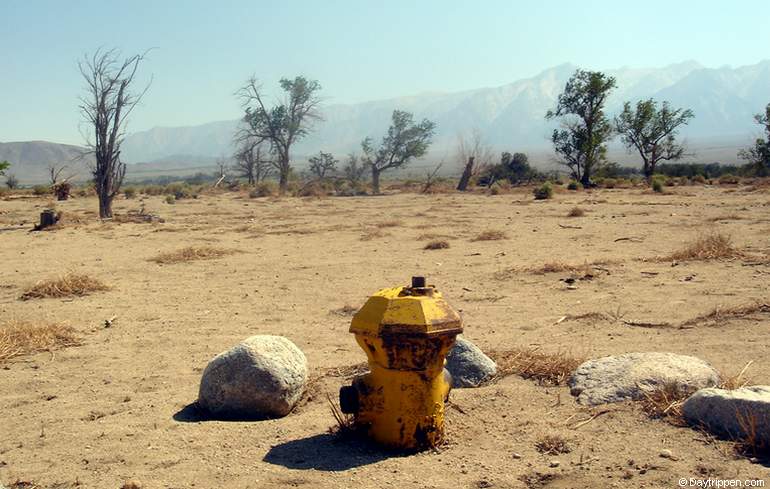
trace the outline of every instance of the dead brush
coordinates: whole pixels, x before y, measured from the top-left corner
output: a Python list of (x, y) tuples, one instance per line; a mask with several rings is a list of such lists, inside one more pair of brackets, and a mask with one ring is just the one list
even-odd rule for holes
[(567, 214), (567, 217), (582, 217), (585, 215), (585, 211), (581, 208), (576, 206), (577, 207), (573, 207)]
[(472, 241), (488, 241), (503, 240), (509, 238), (505, 232), (498, 230), (486, 230), (477, 235)]
[(759, 434), (762, 430), (766, 430), (766, 425), (761, 428), (761, 423), (757, 418), (756, 414), (738, 409), (736, 412), (736, 419), (740, 427), (742, 435), (735, 437), (735, 452), (743, 456), (759, 458), (763, 460), (770, 460), (770, 446), (763, 437)]
[(556, 455), (570, 453), (572, 450), (567, 441), (559, 435), (553, 434), (549, 435), (543, 436), (536, 441), (535, 446), (538, 452), (547, 455)]
[(391, 235), (389, 233), (385, 232), (378, 228), (375, 228), (364, 231), (360, 238), (361, 241), (370, 241), (374, 239), (386, 237)]
[(650, 418), (659, 419), (664, 419), (670, 423), (677, 426), (685, 426), (686, 424), (683, 415), (682, 406), (686, 400), (694, 391), (693, 389), (687, 389), (675, 383), (667, 383), (657, 389), (647, 392), (643, 392), (644, 398), (640, 401), (642, 409)]
[(80, 345), (74, 328), (60, 323), (46, 323), (40, 324), (27, 321), (11, 320), (0, 325), (0, 363), (15, 357), (43, 351), (50, 351), (61, 348)]
[(565, 351), (560, 351), (553, 353), (544, 352), (536, 348), (515, 348), (517, 349), (490, 352), (490, 356), (497, 364), (497, 377), (501, 378), (511, 375), (517, 375), (525, 379), (533, 379), (542, 385), (564, 385), (573, 371), (585, 360), (581, 358), (573, 357)]
[(213, 259), (220, 258), (237, 252), (232, 250), (207, 246), (199, 247), (190, 246), (176, 251), (170, 252), (162, 253), (149, 260), (159, 264), (171, 264), (188, 262), (192, 261)]
[(698, 325), (713, 326), (717, 326), (722, 325), (731, 320), (746, 318), (756, 314), (763, 313), (765, 314), (770, 313), (770, 304), (758, 302), (736, 306), (717, 306), (711, 311), (688, 320), (682, 323), (680, 327), (689, 327)]
[(745, 376), (748, 370), (754, 362), (750, 360), (741, 370), (741, 371), (734, 375), (721, 375), (722, 381), (717, 388), (728, 390), (736, 390), (751, 385), (752, 383), (751, 379)]
[(96, 292), (109, 290), (109, 286), (97, 279), (85, 274), (71, 272), (54, 279), (48, 279), (40, 281), (31, 286), (26, 288), (20, 297), (21, 300), (26, 300), (44, 298), (82, 297), (90, 294)]
[(351, 414), (343, 413), (341, 409), (328, 393), (326, 394), (328, 405), (337, 424), (329, 428), (329, 433), (342, 437), (349, 437), (355, 435), (357, 431), (354, 422), (354, 416)]
[(668, 255), (657, 258), (655, 261), (666, 262), (702, 261), (735, 258), (743, 257), (745, 254), (733, 246), (731, 237), (721, 233), (712, 233), (699, 237), (688, 245), (683, 248)]
[(423, 250), (433, 250), (446, 249), (450, 247), (449, 241), (441, 240), (436, 240), (428, 242), (424, 247)]

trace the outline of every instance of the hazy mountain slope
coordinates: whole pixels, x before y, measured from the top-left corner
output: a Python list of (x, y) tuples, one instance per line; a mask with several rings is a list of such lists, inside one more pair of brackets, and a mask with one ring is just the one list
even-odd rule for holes
[(68, 166), (61, 176), (77, 175), (78, 179), (86, 179), (90, 177), (87, 167), (89, 159), (83, 157), (85, 149), (77, 146), (40, 141), (28, 141), (24, 142), (14, 142), (0, 143), (0, 161), (6, 160), (10, 162), (11, 166), (7, 172), (16, 176), (22, 184), (43, 182), (48, 179), (48, 165), (54, 165), (58, 168), (64, 165)]
[[(419, 118), (426, 117), (438, 123), (433, 150), (434, 155), (446, 154), (453, 148), (458, 134), (478, 127), (492, 145), (499, 149), (543, 150), (549, 147), (548, 138), (554, 123), (543, 120), (546, 111), (554, 106), (556, 98), (577, 66), (565, 64), (544, 71), (537, 76), (501, 86), (454, 93), (434, 93), (347, 105), (342, 104), (330, 105), (324, 109), (324, 121), (317, 124), (315, 131), (295, 147), (295, 155), (298, 159), (320, 150), (342, 154), (360, 149), (360, 141), (368, 135), (378, 139), (387, 127), (391, 112), (397, 108), (413, 112)], [(770, 99), (770, 60), (748, 67), (707, 69), (692, 60), (662, 68), (608, 70), (618, 81), (618, 87), (608, 102), (608, 113), (618, 112), (624, 101), (653, 97), (693, 109), (697, 117), (684, 133), (695, 140), (716, 135), (741, 136), (752, 130), (752, 114), (758, 112)], [(223, 121), (198, 126), (174, 128), (158, 128), (129, 135), (124, 146), (124, 154), (129, 161), (149, 161), (171, 155), (182, 154), (214, 157), (232, 152), (231, 138), (238, 121)]]

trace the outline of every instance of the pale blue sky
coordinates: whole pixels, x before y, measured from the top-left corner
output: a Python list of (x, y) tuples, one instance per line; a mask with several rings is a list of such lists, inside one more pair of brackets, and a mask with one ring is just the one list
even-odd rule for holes
[(709, 67), (748, 65), (770, 57), (770, 3), (766, 0), (716, 1), (701, 0), (591, 1), (553, 0), (549, 2), (503, 0), (451, 1), (427, 0), (227, 1), (84, 1), (0, 0), (0, 142), (38, 139), (81, 144), (77, 98), (83, 87), (75, 61), (100, 46), (121, 48), (127, 54), (155, 48), (142, 68), (142, 78), (155, 77), (149, 92), (130, 120), (130, 132), (158, 126), (191, 125), (239, 117), (239, 107), (232, 93), (253, 72), (273, 91), (280, 77), (301, 74), (320, 80), (327, 103), (354, 102), (433, 91), (452, 91), (505, 84), (567, 61), (587, 68), (656, 67), (691, 59)]

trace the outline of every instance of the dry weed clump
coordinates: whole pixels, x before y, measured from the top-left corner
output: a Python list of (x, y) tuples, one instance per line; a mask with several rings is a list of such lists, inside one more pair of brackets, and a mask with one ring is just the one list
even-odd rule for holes
[(214, 259), (233, 254), (234, 250), (212, 247), (209, 246), (197, 247), (190, 246), (176, 251), (163, 253), (149, 260), (161, 264), (173, 264), (201, 260)]
[(578, 207), (574, 207), (568, 212), (567, 217), (582, 217), (585, 215), (585, 211), (582, 209)]
[(337, 309), (329, 311), (333, 314), (341, 316), (353, 316), (359, 309), (349, 304), (345, 304), (345, 305)]
[(490, 352), (490, 357), (497, 363), (497, 377), (504, 377), (515, 374), (525, 379), (533, 379), (544, 385), (564, 385), (571, 374), (584, 360), (573, 356), (564, 351), (559, 351), (555, 353), (549, 353), (541, 351), (537, 348), (518, 348), (510, 350)]
[(369, 241), (374, 239), (379, 238), (390, 236), (390, 233), (385, 232), (378, 228), (373, 228), (375, 229), (366, 230), (359, 240), (364, 241)]
[(386, 221), (377, 223), (377, 226), (382, 228), (393, 227), (399, 227), (403, 225), (403, 221), (399, 220), (390, 220)]
[(695, 241), (675, 252), (657, 259), (657, 261), (667, 262), (668, 261), (700, 261), (737, 258), (744, 256), (744, 254), (733, 246), (731, 237), (721, 233), (714, 233), (698, 237)]
[(498, 230), (485, 230), (478, 235), (471, 241), (488, 241), (503, 240), (508, 238), (505, 232)]
[(759, 420), (755, 413), (736, 410), (736, 417), (743, 435), (735, 438), (735, 451), (740, 455), (760, 458), (770, 462), (770, 446), (765, 442), (766, 438), (759, 433), (766, 428), (759, 426), (765, 422)]
[(749, 361), (737, 374), (729, 375), (721, 374), (720, 376), (723, 380), (718, 386), (720, 389), (731, 390), (739, 389), (753, 384), (750, 378), (745, 377), (747, 371), (753, 363), (753, 361)]
[(681, 324), (682, 327), (701, 325), (712, 326), (719, 326), (731, 320), (749, 317), (755, 314), (764, 313), (770, 313), (770, 304), (758, 302), (736, 306), (717, 306), (711, 311), (688, 320)]
[(536, 441), (535, 446), (538, 452), (547, 455), (556, 455), (570, 453), (572, 449), (564, 438), (559, 435), (554, 434), (543, 436)]
[(446, 249), (450, 247), (450, 245), (447, 241), (441, 240), (433, 240), (435, 241), (431, 241), (425, 245), (423, 249), (427, 250), (431, 250)]
[(327, 392), (327, 401), (333, 416), (337, 424), (329, 428), (329, 433), (342, 437), (349, 437), (355, 435), (357, 431), (354, 422), (354, 416), (351, 414), (343, 413), (341, 409)]
[(58, 323), (51, 323), (39, 324), (26, 321), (11, 320), (0, 325), (0, 363), (15, 357), (43, 351), (48, 351), (80, 344), (72, 327)]
[(677, 426), (685, 426), (686, 424), (683, 415), (682, 406), (686, 400), (695, 390), (690, 389), (685, 389), (675, 383), (667, 383), (660, 388), (649, 392), (643, 392), (644, 398), (640, 401), (643, 411), (650, 417), (656, 419), (663, 419)]
[(95, 292), (104, 291), (109, 290), (108, 286), (99, 280), (85, 274), (73, 273), (68, 273), (54, 279), (48, 279), (40, 281), (26, 289), (20, 297), (21, 300), (26, 300), (42, 298), (53, 298), (76, 297), (85, 296)]

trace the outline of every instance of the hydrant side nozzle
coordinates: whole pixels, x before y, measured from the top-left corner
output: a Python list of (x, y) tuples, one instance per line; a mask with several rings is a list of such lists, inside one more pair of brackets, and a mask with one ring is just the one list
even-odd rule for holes
[(357, 389), (353, 386), (344, 386), (340, 388), (339, 397), (341, 412), (347, 414), (356, 414), (359, 410), (359, 402)]
[(423, 276), (413, 276), (412, 278), (411, 287), (414, 288), (425, 288), (426, 286), (426, 278)]

